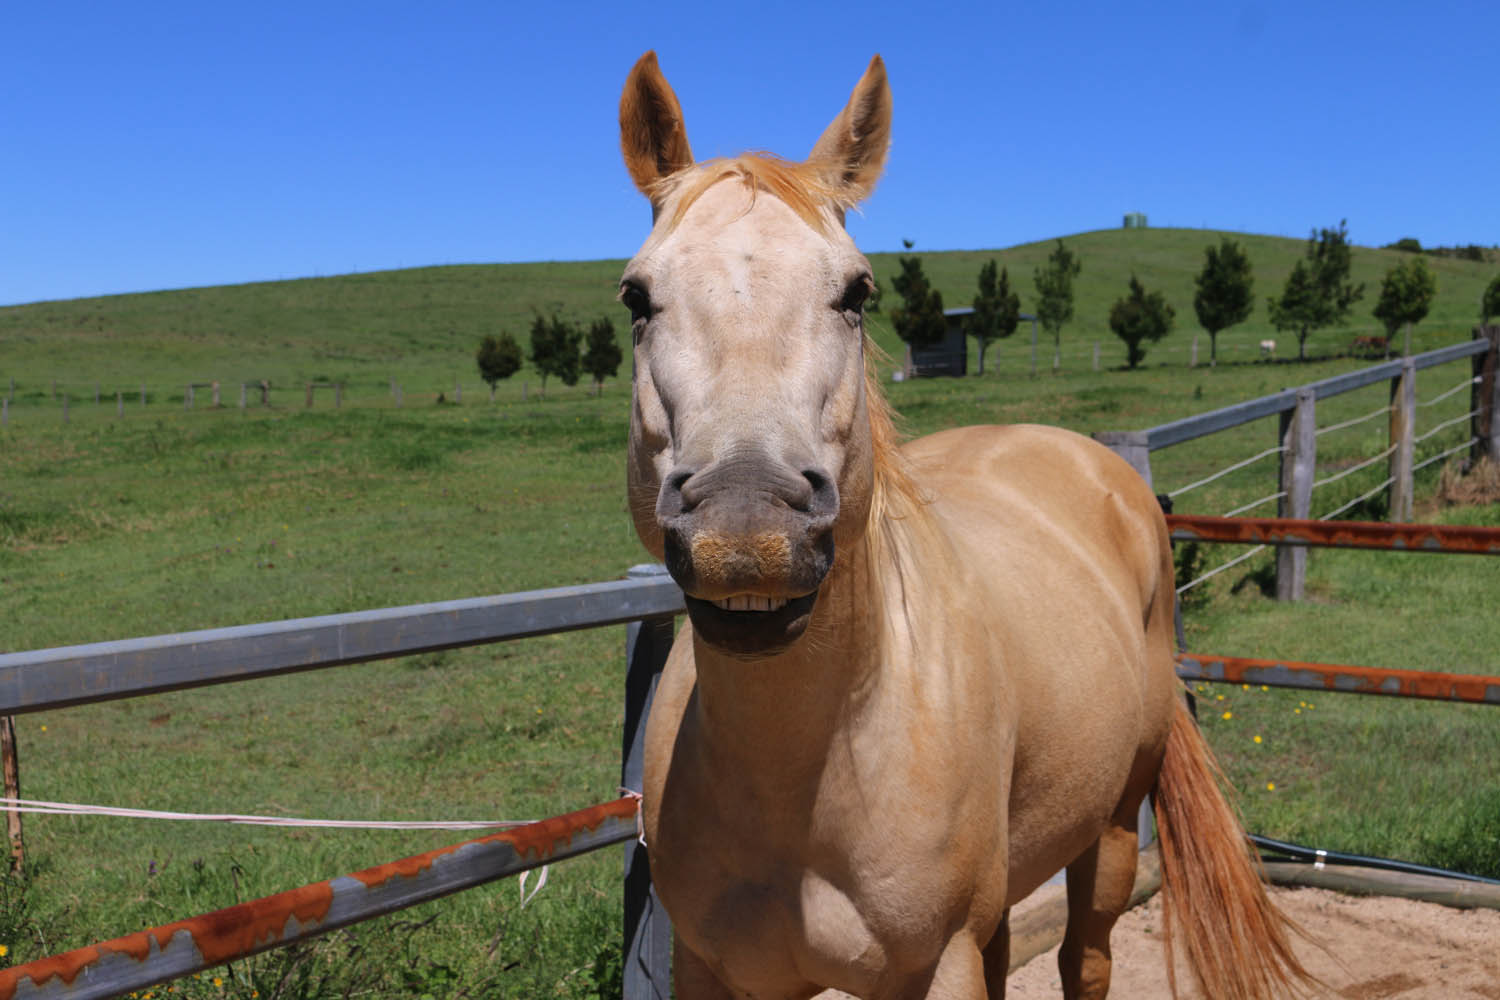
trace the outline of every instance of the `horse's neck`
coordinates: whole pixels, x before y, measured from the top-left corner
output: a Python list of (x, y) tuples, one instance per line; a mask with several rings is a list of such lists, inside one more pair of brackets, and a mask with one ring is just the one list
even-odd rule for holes
[(803, 769), (822, 769), (830, 742), (845, 736), (859, 724), (862, 709), (881, 683), (881, 671), (890, 637), (886, 622), (888, 599), (882, 588), (890, 583), (877, 572), (878, 547), (865, 537), (855, 544), (821, 586), (813, 620), (801, 640), (785, 654), (748, 664), (716, 653), (700, 642), (695, 643), (699, 709), (705, 737), (730, 761), (753, 767), (762, 774), (778, 770), (787, 778)]

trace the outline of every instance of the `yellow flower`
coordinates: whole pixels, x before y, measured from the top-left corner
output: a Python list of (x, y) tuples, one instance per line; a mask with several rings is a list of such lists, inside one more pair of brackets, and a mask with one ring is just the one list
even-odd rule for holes
[(215, 976), (212, 981), (213, 985), (217, 988), (222, 988), (223, 984), (223, 980), (220, 976)]
[(1298, 709), (1294, 709), (1294, 714), (1301, 714), (1301, 710), (1299, 707)]
[(44, 724), (45, 725), (41, 725), (40, 730), (42, 732), (46, 732), (48, 727)]
[(1228, 720), (1232, 719), (1232, 711), (1226, 711), (1222, 714), (1221, 719)]
[(1247, 683), (1242, 684), (1242, 690), (1246, 691), (1250, 691), (1250, 685)]
[(3, 944), (0, 944), (0, 959), (8, 955), (9, 950), (7, 945)]
[(1267, 791), (1275, 791), (1275, 782), (1268, 782), (1266, 786)]
[(1253, 737), (1253, 742), (1256, 744), (1262, 744), (1262, 737), (1258, 734)]
[(1269, 692), (1269, 687), (1263, 684), (1259, 689), (1263, 692)]
[(1223, 701), (1225, 700), (1225, 696), (1221, 694), (1216, 696), (1216, 700), (1219, 701)]

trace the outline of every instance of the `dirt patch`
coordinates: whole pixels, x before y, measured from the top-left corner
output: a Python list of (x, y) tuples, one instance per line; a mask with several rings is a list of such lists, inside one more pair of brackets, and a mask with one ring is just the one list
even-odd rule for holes
[[(1301, 941), (1296, 949), (1303, 962), (1331, 988), (1324, 996), (1361, 1000), (1500, 1000), (1500, 910), (1461, 909), (1391, 897), (1355, 897), (1318, 889), (1271, 889), (1276, 904), (1327, 949)], [(1122, 916), (1111, 938), (1114, 961), (1111, 997), (1164, 998), (1169, 996), (1160, 936), (1161, 916), (1159, 896)], [(1061, 997), (1057, 968), (1055, 947), (1013, 972), (1007, 982), (1007, 998)], [(1186, 970), (1179, 967), (1180, 1000), (1202, 1000)]]

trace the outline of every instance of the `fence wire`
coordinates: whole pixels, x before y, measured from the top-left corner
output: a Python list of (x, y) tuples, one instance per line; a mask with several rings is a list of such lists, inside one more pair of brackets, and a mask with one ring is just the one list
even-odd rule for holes
[(1192, 490), (1208, 484), (1230, 473), (1246, 467), (1266, 457), (1286, 452), (1285, 446), (1278, 446), (1266, 450), (1250, 458), (1229, 466), (1205, 478), (1168, 493), (1168, 497), (1174, 499)]

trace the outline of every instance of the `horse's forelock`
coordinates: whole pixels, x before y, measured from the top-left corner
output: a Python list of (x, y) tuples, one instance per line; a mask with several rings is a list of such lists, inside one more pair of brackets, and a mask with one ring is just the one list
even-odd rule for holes
[(710, 187), (724, 180), (739, 180), (755, 194), (763, 190), (786, 204), (797, 216), (822, 235), (828, 235), (830, 229), (856, 201), (845, 184), (829, 182), (824, 164), (815, 160), (795, 162), (767, 153), (752, 152), (729, 158), (706, 161), (672, 174), (657, 182), (650, 194), (653, 203), (668, 207), (664, 228), (669, 231), (680, 225), (687, 212)]

